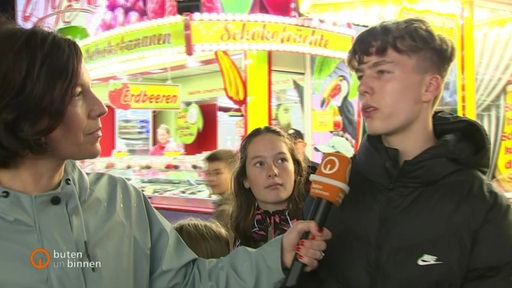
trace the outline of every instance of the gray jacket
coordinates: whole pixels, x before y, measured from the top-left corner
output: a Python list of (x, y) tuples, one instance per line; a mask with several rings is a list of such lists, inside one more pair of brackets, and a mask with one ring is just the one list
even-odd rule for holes
[(281, 237), (258, 249), (238, 248), (225, 258), (207, 260), (198, 258), (181, 239), (168, 221), (153, 209), (143, 194), (124, 179), (103, 173), (86, 174), (72, 161), (67, 161), (64, 176), (58, 189), (38, 195), (28, 195), (0, 187), (0, 287), (7, 288), (37, 287), (68, 288), (92, 287), (96, 288), (185, 287), (278, 287), (284, 276), (281, 266)]

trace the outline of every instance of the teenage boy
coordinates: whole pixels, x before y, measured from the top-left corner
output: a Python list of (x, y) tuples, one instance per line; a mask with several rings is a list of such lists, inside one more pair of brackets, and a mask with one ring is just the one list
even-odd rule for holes
[(454, 45), (442, 36), (434, 33), (426, 21), (418, 19), (408, 19), (400, 21), (384, 22), (368, 29), (357, 36), (348, 57), (348, 64), (357, 74), (360, 82), (358, 90), (360, 107), (368, 133), (353, 158), (349, 185), (350, 191), (340, 206), (331, 210), (326, 226), (333, 234), (318, 270), (313, 273), (303, 273), (300, 280), (300, 287), (380, 287), (463, 287), (512, 288), (512, 207), (501, 193), (494, 190), (485, 175), (489, 167), (489, 140), (483, 127), (475, 121), (449, 113), (434, 111), (443, 91), (444, 81), (455, 54)]

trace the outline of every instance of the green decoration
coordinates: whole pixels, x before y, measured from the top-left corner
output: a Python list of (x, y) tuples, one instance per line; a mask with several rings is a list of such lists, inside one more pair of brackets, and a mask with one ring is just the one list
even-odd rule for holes
[(220, 0), (222, 6), (223, 12), (224, 13), (233, 13), (248, 14), (250, 11), (253, 4), (253, 0)]
[(79, 26), (69, 25), (71, 26), (66, 26), (59, 28), (56, 32), (61, 35), (72, 39), (76, 41), (79, 41), (88, 37), (89, 37), (89, 34), (86, 28)]

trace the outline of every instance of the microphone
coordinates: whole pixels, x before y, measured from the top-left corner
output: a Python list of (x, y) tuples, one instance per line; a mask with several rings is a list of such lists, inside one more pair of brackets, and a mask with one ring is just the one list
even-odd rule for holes
[[(314, 220), (321, 229), (324, 226), (330, 211), (332, 205), (339, 206), (343, 198), (349, 191), (348, 180), (350, 172), (351, 163), (351, 159), (345, 155), (340, 153), (324, 153), (322, 160), (318, 167), (316, 173), (310, 176), (311, 184), (310, 195), (315, 198), (311, 213), (313, 215), (311, 220)], [(298, 260), (296, 252), (295, 257), (285, 282), (284, 287), (292, 287), (296, 285), (299, 276), (303, 269), (304, 264)], [(301, 239), (308, 239), (310, 234), (305, 232)]]

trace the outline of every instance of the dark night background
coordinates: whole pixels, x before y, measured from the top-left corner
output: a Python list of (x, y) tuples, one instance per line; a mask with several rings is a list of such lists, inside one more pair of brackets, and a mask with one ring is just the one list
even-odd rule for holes
[(11, 19), (14, 19), (15, 17), (14, 6), (15, 0), (0, 0), (0, 14), (4, 15)]

